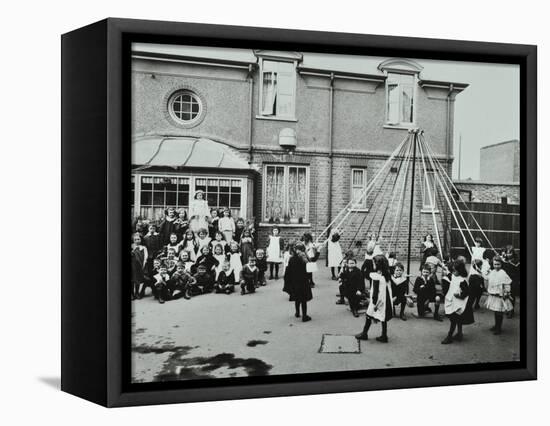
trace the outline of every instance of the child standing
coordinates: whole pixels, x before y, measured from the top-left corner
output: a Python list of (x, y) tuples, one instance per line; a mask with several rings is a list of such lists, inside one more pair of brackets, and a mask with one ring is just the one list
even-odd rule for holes
[(217, 233), (219, 229), (219, 221), (218, 210), (214, 208), (210, 210), (210, 219), (208, 224), (208, 228), (210, 239), (214, 239), (215, 235), (216, 231)]
[(406, 319), (404, 312), (407, 301), (407, 297), (409, 290), (409, 279), (404, 274), (404, 266), (400, 262), (396, 263), (394, 268), (394, 272), (391, 279), (392, 287), (392, 293), (395, 298), (394, 306), (400, 305), (400, 311), (399, 318), (404, 321), (408, 320)]
[(374, 270), (374, 249), (375, 245), (369, 241), (366, 248), (365, 259), (361, 268), (362, 273), (364, 278), (368, 283), (368, 291), (371, 287), (371, 280), (370, 275)]
[(217, 279), (220, 273), (222, 272), (224, 263), (227, 261), (226, 256), (221, 245), (214, 245), (213, 254), (214, 259), (218, 262), (216, 267), (215, 268), (215, 278)]
[[(269, 237), (269, 243), (266, 250), (267, 257), (267, 261), (269, 265), (270, 275), (269, 279), (278, 279), (279, 271), (279, 265), (283, 262), (282, 253), (284, 249), (284, 240), (280, 237), (279, 233), (280, 231), (278, 227), (273, 227), (271, 234)], [(275, 269), (275, 275), (273, 274)]]
[(259, 272), (259, 276), (258, 279), (259, 285), (264, 286), (266, 285), (266, 276), (265, 276), (267, 269), (267, 262), (265, 253), (263, 249), (257, 249), (256, 252), (256, 264), (258, 268)]
[(254, 293), (258, 285), (258, 281), (259, 271), (256, 265), (256, 261), (255, 257), (250, 257), (247, 264), (244, 266), (240, 272), (240, 279), (241, 295), (245, 295), (247, 293)]
[[(450, 284), (445, 296), (445, 313), (450, 321), (450, 327), (447, 336), (441, 343), (444, 344), (449, 344), (455, 341), (462, 341), (463, 337), (462, 326), (466, 324), (470, 324), (474, 322), (472, 306), (468, 301), (469, 297), (469, 286), (466, 280), (467, 274), (465, 263), (460, 259), (456, 259), (452, 264), (452, 273)], [(458, 334), (453, 336), (456, 329)]]
[(354, 317), (359, 317), (359, 313), (358, 313), (360, 298), (362, 294), (365, 290), (365, 286), (363, 276), (359, 268), (357, 268), (355, 259), (348, 259), (347, 263), (340, 274), (340, 279), (341, 285), (339, 286), (340, 298), (336, 303), (341, 305), (345, 304), (344, 297), (348, 299), (351, 312)]
[(224, 235), (225, 241), (229, 244), (233, 239), (235, 232), (235, 223), (231, 215), (230, 210), (226, 208), (223, 212), (223, 216), (219, 219), (218, 224), (218, 230)]
[(169, 238), (169, 242), (165, 247), (166, 254), (167, 253), (169, 249), (173, 249), (175, 252), (176, 256), (178, 256), (181, 249), (181, 245), (178, 241), (178, 238), (176, 233), (175, 232), (170, 234)]
[(145, 273), (148, 256), (147, 248), (143, 244), (141, 234), (137, 233), (133, 234), (132, 250), (131, 254), (132, 264), (132, 300), (136, 299), (140, 299), (143, 295), (145, 284)]
[(163, 249), (160, 236), (157, 232), (157, 228), (155, 224), (150, 224), (148, 227), (148, 233), (144, 236), (143, 240), (144, 244), (147, 249), (148, 253), (147, 266), (148, 273), (150, 273), (152, 268), (152, 264), (153, 260)]
[(475, 240), (475, 244), (471, 249), (472, 253), (471, 258), (471, 263), (473, 264), (475, 260), (483, 260), (483, 255), (485, 251), (485, 247), (482, 247), (482, 240), (480, 237), (476, 237)]
[(255, 255), (254, 245), (252, 235), (250, 229), (244, 229), (241, 235), (240, 242), (240, 247), (243, 265), (244, 264), (248, 263), (249, 258), (254, 257)]
[(368, 340), (368, 332), (373, 321), (376, 322), (380, 321), (382, 325), (382, 334), (375, 339), (382, 343), (388, 343), (387, 330), (387, 323), (392, 318), (393, 304), (393, 298), (391, 286), (391, 278), (388, 263), (386, 257), (382, 255), (377, 255), (374, 259), (375, 272), (371, 272), (372, 288), (371, 300), (367, 309), (365, 325), (362, 332), (355, 336), (358, 340)]
[(198, 231), (198, 237), (196, 240), (199, 254), (200, 252), (201, 254), (203, 246), (204, 247), (208, 247), (210, 245), (211, 239), (208, 235), (207, 229), (203, 228)]
[(229, 250), (229, 247), (228, 242), (223, 239), (223, 235), (220, 231), (216, 231), (214, 237), (210, 244), (212, 252), (214, 252), (215, 247), (219, 245), (220, 246), (222, 247), (222, 251), (225, 255)]
[(185, 234), (185, 238), (182, 242), (181, 250), (187, 251), (189, 254), (191, 262), (195, 262), (197, 255), (198, 249), (198, 245), (195, 239), (195, 235), (191, 229), (188, 229)]
[(488, 297), (486, 303), (486, 307), (494, 312), (495, 324), (491, 329), (495, 335), (501, 334), (502, 330), (503, 317), (504, 313), (512, 310), (513, 306), (510, 299), (511, 293), (511, 286), (512, 280), (502, 268), (502, 259), (496, 255), (493, 259), (493, 268), (489, 273), (487, 281), (488, 281), (488, 288), (487, 286)]
[(342, 249), (339, 240), (340, 240), (340, 236), (339, 232), (335, 232), (331, 234), (331, 235), (327, 243), (328, 257), (328, 265), (331, 270), (332, 280), (337, 280), (340, 273), (340, 266), (342, 265), (343, 257)]
[(470, 295), (469, 297), (472, 302), (473, 309), (478, 310), (480, 307), (480, 299), (482, 294), (485, 289), (485, 280), (482, 274), (483, 260), (477, 259), (472, 261), (470, 270), (469, 283)]
[(317, 272), (318, 268), (316, 262), (318, 259), (320, 254), (313, 242), (313, 236), (309, 233), (303, 233), (302, 240), (305, 247), (305, 253), (309, 262), (306, 265), (306, 269), (308, 276), (309, 283), (312, 288), (316, 286), (313, 280), (313, 273)]
[(228, 256), (231, 268), (236, 276), (234, 277), (239, 277), (243, 266), (242, 261), (241, 253), (240, 252), (238, 243), (235, 241), (231, 241), (230, 246), (230, 252)]

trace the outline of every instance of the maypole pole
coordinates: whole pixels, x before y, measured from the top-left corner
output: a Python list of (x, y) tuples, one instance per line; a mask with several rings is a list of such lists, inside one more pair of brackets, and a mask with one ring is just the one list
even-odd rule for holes
[(412, 224), (414, 204), (415, 197), (414, 196), (415, 175), (416, 161), (417, 137), (418, 129), (412, 130), (413, 136), (413, 145), (412, 168), (411, 191), (411, 195), (409, 215), (409, 230), (408, 243), (407, 266), (407, 275), (410, 275), (411, 252), (412, 232)]

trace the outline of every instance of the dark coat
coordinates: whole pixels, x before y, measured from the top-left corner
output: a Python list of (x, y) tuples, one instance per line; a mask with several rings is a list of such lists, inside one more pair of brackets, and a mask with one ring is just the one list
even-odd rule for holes
[(312, 293), (306, 269), (306, 263), (303, 258), (295, 254), (289, 259), (289, 263), (285, 270), (283, 291), (289, 294), (290, 298), (290, 301), (301, 302), (306, 302), (312, 299)]
[(435, 301), (436, 293), (436, 287), (435, 282), (431, 276), (428, 279), (426, 283), (422, 277), (417, 277), (414, 284), (413, 289), (414, 293), (418, 296), (419, 299), (424, 300)]
[(143, 265), (144, 259), (144, 252), (138, 248), (132, 250), (131, 256), (132, 276), (131, 274), (133, 284), (142, 284), (145, 280)]
[(173, 221), (169, 221), (164, 218), (159, 226), (159, 230), (158, 232), (160, 236), (162, 246), (168, 245), (170, 241), (170, 233), (174, 233), (178, 234), (179, 226), (178, 222), (174, 219)]
[(163, 246), (161, 240), (160, 234), (156, 233), (157, 234), (148, 234), (143, 238), (144, 244), (147, 248), (148, 252), (148, 258), (153, 259), (163, 250)]
[(197, 267), (203, 263), (206, 267), (208, 272), (211, 272), (213, 268), (219, 266), (219, 261), (211, 254), (207, 254), (209, 255), (200, 255), (197, 259), (195, 263), (195, 267)]
[(344, 296), (349, 298), (349, 295), (355, 295), (357, 291), (365, 292), (365, 284), (363, 275), (361, 271), (356, 267), (350, 270), (347, 267), (341, 272), (340, 277), (342, 281), (342, 287), (344, 291)]

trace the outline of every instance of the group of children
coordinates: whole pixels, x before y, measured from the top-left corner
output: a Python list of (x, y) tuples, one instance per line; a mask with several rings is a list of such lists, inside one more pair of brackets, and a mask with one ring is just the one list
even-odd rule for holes
[[(474, 310), (479, 309), (482, 293), (487, 292), (485, 307), (494, 312), (495, 323), (491, 330), (495, 335), (501, 334), (504, 314), (513, 315), (514, 301), (513, 287), (514, 281), (505, 270), (504, 266), (510, 266), (508, 259), (496, 255), (494, 251), (483, 248), (481, 239), (476, 239), (475, 246), (471, 248), (472, 257), (470, 271), (466, 267), (466, 259), (462, 256), (440, 259), (438, 250), (431, 235), (427, 235), (422, 244), (422, 259), (419, 276), (414, 281), (412, 291), (416, 297), (416, 317), (422, 318), (433, 312), (433, 320), (444, 321), (438, 311), (443, 303), (445, 314), (450, 321), (450, 329), (442, 344), (448, 344), (463, 339), (462, 325), (474, 323)], [(361, 307), (367, 307), (366, 313), (367, 317), (363, 332), (357, 335), (357, 339), (367, 339), (370, 326), (373, 321), (382, 323), (382, 334), (377, 340), (387, 342), (387, 321), (395, 315), (396, 308), (400, 307), (399, 318), (406, 322), (405, 306), (414, 306), (413, 296), (410, 292), (409, 276), (405, 275), (405, 267), (396, 260), (394, 253), (383, 254), (378, 238), (371, 238), (368, 244), (363, 264), (359, 268), (354, 253), (348, 251), (339, 264), (331, 267), (332, 277), (340, 282), (337, 304), (345, 304), (346, 298), (351, 312), (357, 318)], [(339, 240), (332, 235), (329, 247), (329, 266), (331, 261), (330, 249)], [(508, 247), (508, 257), (518, 261), (515, 252)], [(517, 267), (519, 262), (512, 266)]]
[(241, 294), (254, 293), (258, 287), (266, 285), (266, 274), (269, 268), (269, 279), (279, 279), (279, 266), (283, 261), (284, 240), (279, 236), (279, 228), (273, 227), (266, 249), (256, 247), (254, 228), (245, 226), (244, 220), (239, 218), (234, 223), (229, 210), (225, 209), (220, 217), (214, 208), (211, 213), (208, 228), (200, 228), (195, 232), (184, 217), (183, 213), (178, 214), (172, 207), (165, 211), (165, 217), (158, 227), (152, 223), (148, 224), (146, 233), (142, 223), (136, 226), (136, 231), (133, 235), (131, 252), (132, 262), (132, 299), (141, 299), (145, 294), (146, 287), (150, 287), (154, 296), (160, 303), (181, 297), (189, 298), (195, 295), (212, 292), (230, 294), (234, 292), (236, 284), (240, 286)]

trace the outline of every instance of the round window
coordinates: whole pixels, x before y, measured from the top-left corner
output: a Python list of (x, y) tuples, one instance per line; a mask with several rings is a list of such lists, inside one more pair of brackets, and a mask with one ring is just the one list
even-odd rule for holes
[(195, 93), (188, 91), (180, 91), (172, 96), (169, 102), (169, 110), (172, 117), (178, 122), (185, 124), (191, 124), (197, 120), (198, 120), (202, 112), (202, 103), (200, 98)]

